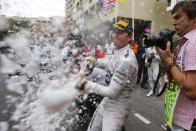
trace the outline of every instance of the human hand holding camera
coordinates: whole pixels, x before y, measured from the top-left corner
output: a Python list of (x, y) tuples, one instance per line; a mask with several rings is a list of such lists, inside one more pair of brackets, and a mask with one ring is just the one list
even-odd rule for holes
[(167, 43), (166, 49), (164, 50), (157, 46), (156, 45), (156, 49), (163, 63), (165, 63), (167, 65), (171, 65), (169, 64), (173, 63), (173, 56), (170, 49), (171, 43), (169, 40)]
[(155, 58), (155, 54), (153, 53), (151, 53), (149, 57), (149, 59), (154, 59)]
[(146, 61), (145, 60), (144, 66), (147, 67), (149, 66), (149, 63)]

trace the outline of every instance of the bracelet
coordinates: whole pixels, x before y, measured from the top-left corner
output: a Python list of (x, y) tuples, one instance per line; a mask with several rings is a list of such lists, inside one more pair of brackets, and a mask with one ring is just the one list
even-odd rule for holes
[(174, 63), (170, 63), (172, 64), (169, 64), (168, 69), (169, 73), (171, 73), (171, 69), (175, 66), (178, 66)]

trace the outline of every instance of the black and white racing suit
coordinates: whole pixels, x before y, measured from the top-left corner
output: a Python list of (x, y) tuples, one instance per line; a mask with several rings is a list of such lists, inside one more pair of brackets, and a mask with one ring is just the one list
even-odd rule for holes
[[(132, 90), (136, 85), (138, 67), (136, 58), (132, 50), (131, 50), (129, 45), (127, 45), (127, 46), (117, 51), (111, 59), (107, 61), (98, 61), (97, 64), (98, 65), (104, 66), (108, 68), (108, 77), (111, 76), (111, 79), (108, 86), (104, 86), (90, 81), (89, 80), (85, 86), (85, 90), (89, 93), (95, 93), (101, 95), (105, 97), (100, 104), (96, 110), (90, 123), (88, 129), (88, 131), (121, 131), (130, 109), (130, 98)], [(108, 78), (107, 81), (109, 80)]]

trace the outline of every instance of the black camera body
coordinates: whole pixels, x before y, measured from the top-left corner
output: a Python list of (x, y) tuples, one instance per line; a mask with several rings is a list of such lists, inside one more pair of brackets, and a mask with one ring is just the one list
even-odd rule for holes
[(145, 48), (151, 47), (153, 46), (157, 46), (164, 50), (165, 50), (167, 45), (167, 41), (170, 41), (171, 43), (171, 48), (173, 44), (173, 37), (175, 33), (175, 31), (173, 30), (168, 29), (166, 28), (167, 29), (162, 29), (158, 35), (156, 35), (146, 36), (145, 40), (144, 41)]

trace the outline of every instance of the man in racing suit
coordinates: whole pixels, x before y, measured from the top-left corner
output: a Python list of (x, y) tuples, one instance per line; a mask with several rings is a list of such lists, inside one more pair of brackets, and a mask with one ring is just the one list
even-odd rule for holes
[(136, 58), (133, 51), (131, 49), (129, 43), (131, 40), (132, 29), (130, 27), (128, 22), (121, 19), (118, 23), (114, 24), (115, 29), (114, 32), (114, 43), (118, 50), (115, 53), (110, 60), (102, 61), (96, 61), (93, 57), (89, 57), (86, 59), (92, 62), (96, 62), (96, 65), (99, 66), (105, 67), (108, 69), (106, 82), (109, 82), (108, 86), (104, 86), (87, 80), (83, 74), (81, 76), (80, 85), (85, 83), (84, 90), (88, 93), (95, 93), (101, 95), (105, 97), (100, 104), (96, 110), (90, 123), (87, 131), (121, 131), (125, 121), (129, 113), (130, 109), (130, 98), (132, 90), (136, 86), (137, 76), (138, 67)]

